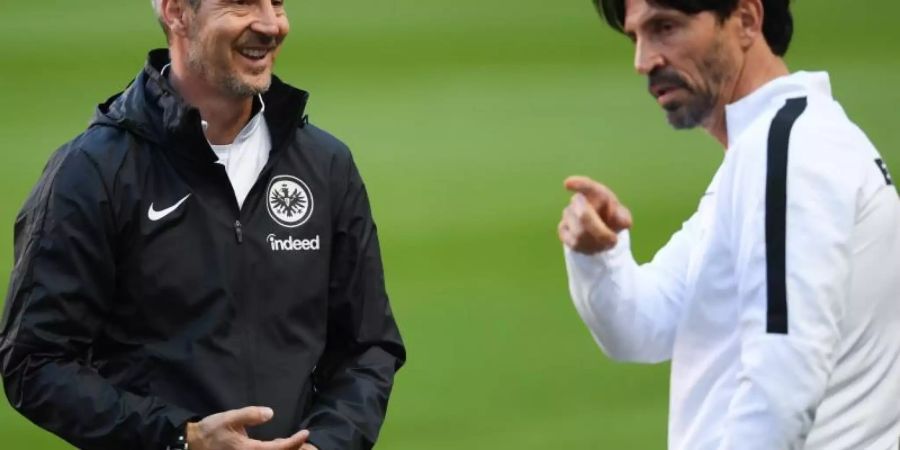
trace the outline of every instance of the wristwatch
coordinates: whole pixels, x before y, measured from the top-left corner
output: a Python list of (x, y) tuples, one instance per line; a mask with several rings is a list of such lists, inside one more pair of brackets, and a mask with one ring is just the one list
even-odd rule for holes
[(189, 450), (189, 445), (187, 439), (187, 423), (184, 423), (176, 432), (174, 437), (170, 443), (165, 447), (165, 450)]

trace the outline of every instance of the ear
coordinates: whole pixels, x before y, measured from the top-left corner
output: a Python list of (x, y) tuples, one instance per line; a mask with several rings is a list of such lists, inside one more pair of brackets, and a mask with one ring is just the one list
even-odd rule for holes
[(191, 8), (187, 6), (183, 0), (162, 0), (161, 5), (162, 19), (169, 29), (172, 34), (183, 36), (187, 36), (192, 12)]
[(762, 31), (764, 16), (764, 8), (761, 0), (739, 0), (739, 4), (735, 13), (738, 19), (739, 33), (739, 41), (742, 48), (746, 50), (752, 46), (763, 35)]

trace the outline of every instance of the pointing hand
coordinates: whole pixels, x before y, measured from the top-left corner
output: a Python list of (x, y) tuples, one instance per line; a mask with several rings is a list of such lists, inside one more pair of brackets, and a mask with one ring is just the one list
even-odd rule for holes
[(613, 192), (606, 186), (587, 177), (574, 176), (566, 179), (564, 184), (567, 189), (575, 193), (567, 207), (563, 210), (562, 219), (558, 228), (558, 234), (561, 241), (574, 251), (586, 254), (593, 254), (611, 249), (618, 241), (617, 233), (632, 226), (632, 217), (630, 211), (621, 204)]

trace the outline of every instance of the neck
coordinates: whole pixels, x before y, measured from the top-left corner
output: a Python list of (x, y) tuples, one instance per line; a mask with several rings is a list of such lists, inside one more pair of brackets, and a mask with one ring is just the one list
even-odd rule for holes
[(727, 152), (728, 137), (725, 106), (738, 101), (775, 79), (789, 74), (789, 70), (783, 59), (772, 54), (767, 46), (761, 46), (757, 44), (742, 55), (742, 63), (734, 79), (716, 109), (704, 127), (723, 147)]
[(186, 54), (182, 52), (171, 51), (170, 82), (188, 104), (198, 109), (203, 120), (207, 122), (205, 134), (210, 143), (214, 145), (224, 145), (231, 144), (250, 119), (252, 111), (252, 97), (228, 95), (210, 84), (202, 75), (197, 73), (189, 67), (185, 58), (177, 57), (177, 53)]

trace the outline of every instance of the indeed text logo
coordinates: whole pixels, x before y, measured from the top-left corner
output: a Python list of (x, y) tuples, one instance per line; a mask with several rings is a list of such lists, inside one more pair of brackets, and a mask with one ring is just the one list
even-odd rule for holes
[(306, 239), (301, 239), (290, 237), (284, 239), (280, 239), (274, 234), (269, 234), (267, 237), (267, 241), (270, 245), (272, 251), (318, 251), (320, 248), (320, 236), (316, 235), (314, 238)]

